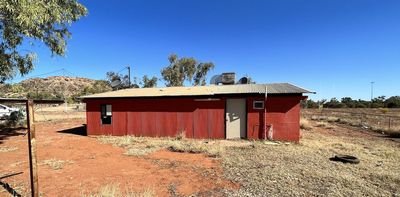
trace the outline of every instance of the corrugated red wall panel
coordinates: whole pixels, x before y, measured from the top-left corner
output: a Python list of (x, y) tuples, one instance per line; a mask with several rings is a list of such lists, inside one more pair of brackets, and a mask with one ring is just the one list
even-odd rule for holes
[[(185, 136), (189, 138), (211, 138), (218, 139), (225, 138), (225, 106), (226, 98), (211, 101), (199, 100), (192, 98), (158, 98), (128, 99), (122, 98), (120, 99), (96, 99), (86, 100), (87, 106), (87, 130), (89, 135), (123, 135), (172, 137), (176, 136), (179, 132), (185, 132)], [(305, 98), (300, 96), (268, 96), (266, 104), (267, 108), (267, 112), (266, 116), (268, 125), (273, 125), (273, 140), (298, 141), (300, 134), (299, 122), (300, 118), (300, 100)], [(247, 138), (252, 139), (264, 139), (264, 110), (260, 109), (253, 109), (253, 101), (258, 100), (265, 100), (264, 96), (247, 97)], [(102, 125), (100, 119), (100, 104), (111, 104), (113, 109), (112, 125)]]
[[(108, 99), (86, 100), (87, 104), (87, 113), (88, 135), (124, 135), (147, 136), (154, 137), (158, 136), (163, 137), (174, 137), (180, 132), (184, 131), (187, 138), (224, 138), (224, 113), (225, 99), (208, 101), (201, 100), (197, 101), (190, 98), (164, 98), (160, 99)], [(112, 104), (112, 125), (102, 125), (100, 119), (100, 104)]]
[(112, 106), (113, 113), (112, 120), (113, 118), (112, 131), (112, 135), (116, 136), (120, 136), (127, 135), (127, 111), (126, 111), (124, 106), (120, 105), (114, 105), (116, 106)]
[(127, 129), (127, 135), (131, 135), (138, 136), (142, 135), (141, 118), (141, 113), (139, 112), (130, 111), (128, 112)]
[(178, 129), (178, 133), (183, 132), (187, 138), (194, 138), (194, 132), (193, 127), (194, 129), (193, 118), (193, 113), (191, 112), (178, 112), (177, 115), (177, 121)]
[[(299, 123), (300, 119), (300, 100), (305, 98), (301, 96), (267, 96), (266, 108), (267, 114), (266, 112), (267, 132), (272, 124), (273, 140), (294, 141), (298, 142), (300, 135), (300, 127)], [(247, 118), (247, 137), (250, 139), (265, 139), (264, 128), (264, 110), (260, 109), (253, 109), (253, 101), (261, 101), (265, 99), (265, 97), (262, 96), (258, 97), (252, 97), (247, 99), (247, 109), (248, 113)]]

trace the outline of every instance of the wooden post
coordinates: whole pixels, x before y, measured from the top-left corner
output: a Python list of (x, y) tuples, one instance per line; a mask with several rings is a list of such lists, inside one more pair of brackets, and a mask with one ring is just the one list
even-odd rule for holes
[(36, 149), (36, 138), (35, 134), (34, 117), (34, 104), (33, 100), (28, 100), (26, 103), (27, 122), (28, 132), (28, 141), (29, 157), (30, 177), (31, 187), (31, 191), (32, 197), (37, 197), (39, 196), (38, 183), (37, 162)]

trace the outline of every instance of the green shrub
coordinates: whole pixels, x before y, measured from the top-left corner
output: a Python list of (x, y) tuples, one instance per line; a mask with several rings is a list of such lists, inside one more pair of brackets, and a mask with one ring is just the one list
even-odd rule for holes
[(16, 126), (22, 126), (24, 125), (25, 115), (22, 110), (18, 110), (20, 111), (14, 111), (8, 116), (6, 116), (6, 122), (7, 126), (15, 127)]

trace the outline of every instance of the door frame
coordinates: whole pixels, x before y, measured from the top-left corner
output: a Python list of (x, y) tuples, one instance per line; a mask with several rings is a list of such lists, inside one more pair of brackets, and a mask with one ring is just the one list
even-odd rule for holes
[(224, 122), (225, 130), (224, 135), (224, 139), (227, 139), (227, 114), (226, 116), (227, 110), (227, 103), (229, 99), (241, 99), (245, 100), (245, 104), (244, 125), (245, 125), (244, 130), (244, 137), (240, 137), (239, 139), (247, 139), (248, 135), (247, 134), (247, 125), (248, 119), (247, 121), (248, 115), (248, 101), (247, 97), (227, 97), (226, 99), (225, 97), (225, 102), (224, 119), (225, 120)]

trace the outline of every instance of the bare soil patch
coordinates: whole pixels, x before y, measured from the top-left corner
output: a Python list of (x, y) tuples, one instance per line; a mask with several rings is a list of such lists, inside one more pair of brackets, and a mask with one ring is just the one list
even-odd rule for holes
[[(97, 138), (74, 134), (74, 132), (68, 133), (68, 131), (76, 131), (72, 128), (79, 128), (84, 122), (83, 118), (61, 121), (39, 122), (36, 127), (37, 132), (39, 180), (40, 193), (44, 196), (83, 196), (94, 193), (109, 185), (118, 185), (121, 191), (128, 191), (140, 192), (147, 190), (152, 191), (156, 196), (175, 195), (190, 195), (194, 194), (221, 195), (221, 189), (237, 189), (238, 185), (224, 179), (222, 175), (221, 161), (203, 154), (196, 154), (172, 152), (162, 149), (149, 154), (144, 157), (135, 157), (124, 155), (125, 148), (100, 143)], [(0, 147), (14, 147), (18, 148), (9, 152), (1, 152), (0, 163), (0, 175), (23, 171), (23, 174), (1, 180), (8, 183), (19, 193), (25, 196), (29, 193), (29, 179), (27, 145), (27, 136), (16, 135), (1, 139)], [(0, 196), (8, 195), (5, 190), (0, 187)]]

